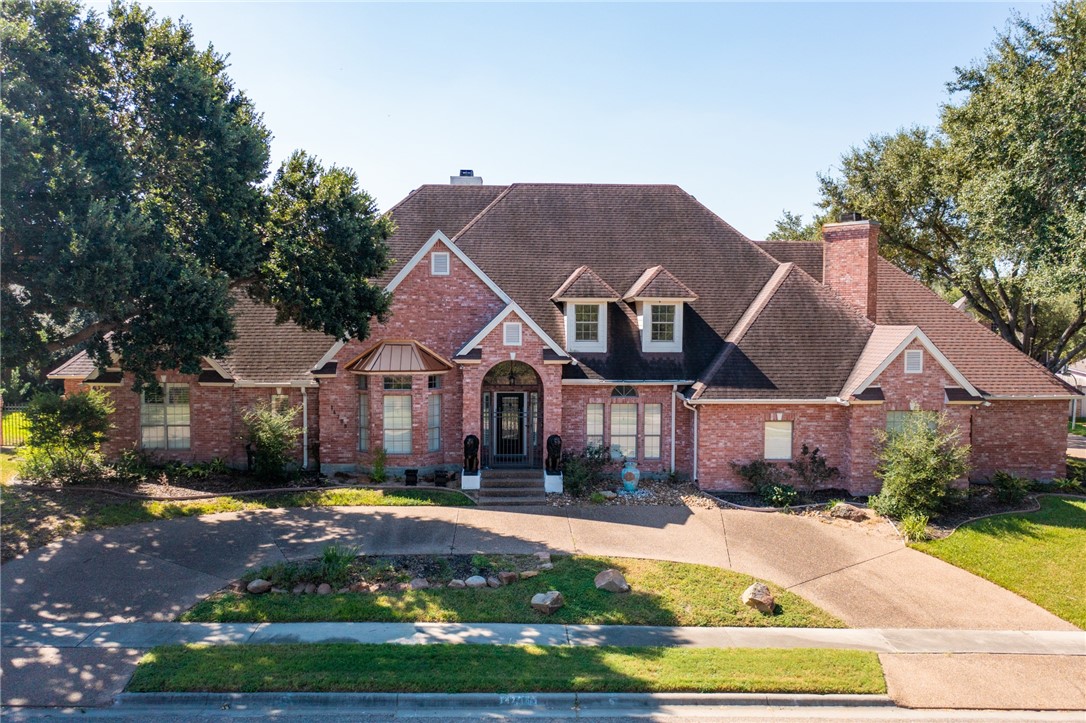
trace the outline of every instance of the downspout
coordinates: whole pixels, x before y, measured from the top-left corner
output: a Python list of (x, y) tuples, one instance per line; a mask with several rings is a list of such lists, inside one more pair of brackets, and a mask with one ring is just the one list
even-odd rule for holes
[(693, 432), (693, 469), (692, 476), (695, 483), (698, 481), (698, 458), (699, 454), (698, 437), (699, 432), (698, 427), (698, 412), (697, 408), (691, 405), (683, 398), (683, 406), (687, 409), (693, 412), (694, 417)]
[(308, 471), (309, 464), (308, 455), (308, 397), (306, 387), (301, 388), (303, 408), (303, 462), (302, 466), (303, 470)]
[(670, 471), (673, 477), (676, 469), (675, 462), (676, 438), (675, 428), (676, 418), (676, 409), (675, 398), (677, 394), (677, 384), (672, 384), (673, 393), (671, 399), (671, 413), (670, 436)]

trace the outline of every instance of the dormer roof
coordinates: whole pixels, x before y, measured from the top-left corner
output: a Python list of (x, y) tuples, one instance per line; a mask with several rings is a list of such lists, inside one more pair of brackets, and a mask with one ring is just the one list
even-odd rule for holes
[(695, 301), (699, 296), (661, 265), (646, 269), (625, 294), (622, 299), (627, 302), (653, 299), (663, 299), (687, 302)]
[(550, 298), (554, 301), (563, 301), (569, 299), (588, 299), (606, 301), (617, 301), (621, 298), (618, 293), (587, 265), (582, 265), (573, 271), (554, 294)]

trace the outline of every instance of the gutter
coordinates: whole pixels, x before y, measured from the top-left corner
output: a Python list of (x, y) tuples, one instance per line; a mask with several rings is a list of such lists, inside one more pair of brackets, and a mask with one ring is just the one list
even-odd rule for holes
[(677, 384), (672, 384), (671, 411), (670, 442), (670, 473), (674, 476), (676, 466), (675, 465), (676, 435), (675, 431), (676, 411), (675, 396), (677, 396)]
[(303, 470), (308, 471), (309, 466), (308, 453), (308, 396), (306, 387), (301, 388), (303, 412), (303, 465), (302, 463)]
[(685, 408), (693, 412), (694, 417), (693, 432), (693, 468), (692, 473), (693, 481), (696, 485), (698, 481), (699, 433), (699, 417), (697, 407), (691, 406), (685, 398), (680, 397)]
[(688, 403), (695, 405), (719, 405), (723, 404), (740, 405), (831, 405), (850, 406), (850, 402), (839, 397), (829, 397), (818, 399), (744, 399), (740, 398), (734, 399), (699, 399)]

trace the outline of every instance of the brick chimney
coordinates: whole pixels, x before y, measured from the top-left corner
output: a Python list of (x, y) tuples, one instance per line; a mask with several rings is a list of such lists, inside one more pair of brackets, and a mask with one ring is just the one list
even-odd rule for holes
[(823, 282), (872, 321), (876, 320), (877, 302), (877, 267), (880, 226), (877, 222), (862, 219), (858, 214), (843, 214), (837, 223), (826, 224), (823, 228)]

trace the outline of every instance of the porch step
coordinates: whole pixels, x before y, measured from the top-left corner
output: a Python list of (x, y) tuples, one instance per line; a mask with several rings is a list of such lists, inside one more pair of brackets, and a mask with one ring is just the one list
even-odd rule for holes
[(483, 506), (517, 506), (546, 504), (546, 498), (542, 470), (485, 470), (482, 475), (481, 484), (478, 494), (478, 505)]
[(544, 488), (542, 484), (537, 487), (518, 486), (514, 487), (492, 487), (482, 486), (478, 493), (480, 498), (493, 497), (544, 497)]
[(483, 507), (535, 506), (546, 505), (546, 500), (545, 496), (541, 492), (539, 496), (525, 497), (480, 497), (478, 501), (478, 506)]
[(537, 476), (533, 475), (514, 478), (512, 477), (492, 478), (484, 473), (481, 482), (482, 488), (497, 489), (504, 489), (525, 487), (526, 488), (536, 487), (543, 488), (544, 482), (541, 474)]

